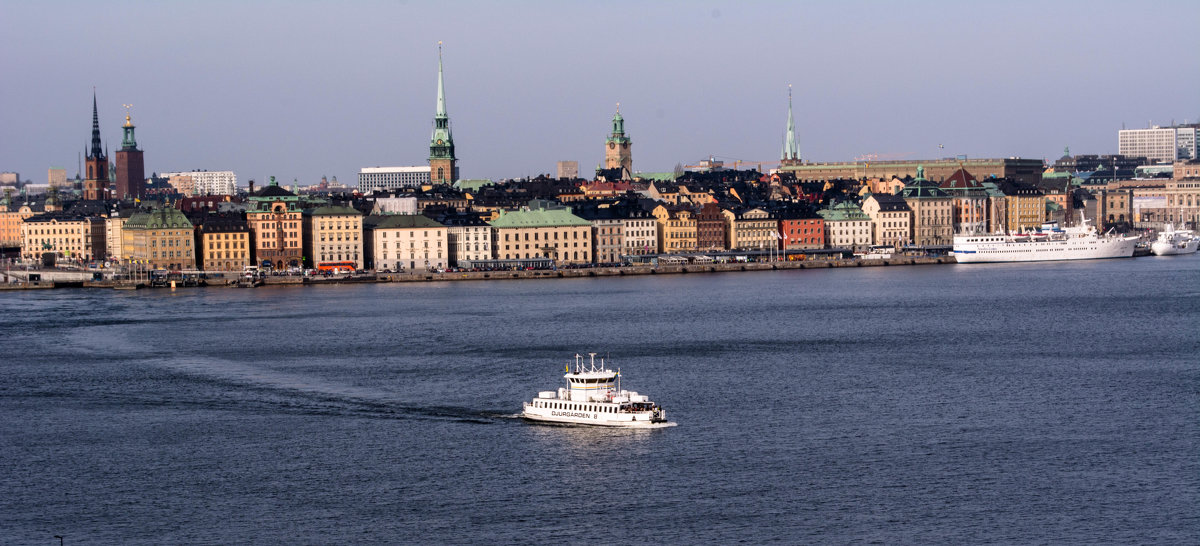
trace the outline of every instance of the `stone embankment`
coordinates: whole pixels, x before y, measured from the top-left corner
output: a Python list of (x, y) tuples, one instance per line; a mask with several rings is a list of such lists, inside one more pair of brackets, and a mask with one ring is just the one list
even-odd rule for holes
[[(657, 266), (641, 265), (622, 267), (608, 267), (548, 270), (488, 271), (430, 273), (420, 272), (330, 277), (271, 276), (263, 277), (263, 284), (270, 286), (303, 286), (335, 284), (409, 282), (479, 281), (492, 280), (570, 278), (692, 274), (782, 270), (951, 264), (956, 263), (953, 257), (900, 257), (883, 260), (817, 260), (795, 261), (661, 265)], [(65, 288), (136, 288), (127, 281), (99, 280), (85, 280), (83, 275), (53, 275), (51, 271), (43, 271), (38, 282), (23, 281), (0, 283), (0, 290)], [(203, 287), (234, 287), (231, 281), (208, 279)], [(177, 288), (185, 288), (182, 282), (176, 282)], [(171, 288), (168, 284), (155, 288)], [(146, 284), (135, 287), (144, 288)]]

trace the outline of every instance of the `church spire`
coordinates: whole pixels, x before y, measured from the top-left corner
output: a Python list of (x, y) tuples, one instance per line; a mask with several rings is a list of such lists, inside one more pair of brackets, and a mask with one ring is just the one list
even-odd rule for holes
[(439, 56), (438, 63), (438, 80), (437, 103), (435, 115), (444, 117), (447, 116), (444, 88), (444, 86), (442, 52), (442, 42), (439, 41), (439, 45), (438, 52)]
[(791, 161), (799, 162), (800, 158), (795, 130), (795, 126), (792, 107), (792, 87), (789, 83), (788, 92), (788, 116), (785, 137), (781, 154), (781, 160), (786, 162)]
[(89, 157), (93, 157), (98, 158), (105, 157), (101, 148), (101, 141), (98, 117), (98, 111), (96, 95), (94, 88), (93, 99), (93, 121), (91, 143), (91, 151)]
[(434, 120), (434, 126), (431, 138), (429, 161), (431, 170), (431, 181), (435, 183), (452, 183), (457, 180), (457, 168), (454, 144), (445, 102), (442, 50), (442, 44), (439, 40), (438, 47), (438, 78), (437, 103)]

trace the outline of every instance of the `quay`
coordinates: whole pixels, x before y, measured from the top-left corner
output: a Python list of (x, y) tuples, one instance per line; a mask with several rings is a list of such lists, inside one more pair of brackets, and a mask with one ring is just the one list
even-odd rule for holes
[[(935, 257), (900, 257), (885, 259), (839, 259), (819, 260), (659, 265), (637, 265), (617, 267), (567, 268), (559, 269), (475, 271), (417, 272), (364, 274), (323, 277), (310, 277), (295, 275), (266, 276), (261, 279), (264, 286), (308, 286), (371, 283), (477, 281), (605, 277), (694, 274), (861, 267), (872, 267), (955, 264), (953, 256)], [(171, 288), (170, 284), (131, 284), (128, 280), (96, 279), (93, 271), (31, 270), (6, 272), (16, 281), (0, 283), (0, 290), (34, 290), (58, 288), (93, 288), (110, 289)], [(187, 285), (176, 282), (176, 288), (230, 288), (239, 286), (235, 281), (223, 279), (207, 279), (203, 285)], [(38, 280), (28, 280), (32, 276)]]

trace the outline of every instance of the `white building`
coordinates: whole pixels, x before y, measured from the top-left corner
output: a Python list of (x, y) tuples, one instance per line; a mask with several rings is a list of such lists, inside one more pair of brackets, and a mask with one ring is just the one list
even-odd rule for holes
[(658, 225), (656, 217), (651, 216), (643, 218), (624, 218), (622, 227), (624, 236), (624, 255), (639, 255), (656, 253), (658, 242)]
[(494, 259), (492, 252), (492, 226), (475, 215), (446, 218), (448, 244), (450, 253), (449, 262), (451, 266), (458, 266), (465, 262), (476, 262)]
[(430, 167), (425, 166), (389, 167), (372, 167), (362, 168), (358, 174), (358, 187), (360, 191), (365, 192), (376, 190), (386, 190), (420, 186), (431, 182)]
[(374, 262), (376, 270), (407, 271), (426, 271), (447, 266), (449, 252), (447, 240), (447, 227), (423, 215), (392, 215), (387, 217), (373, 227), (372, 238)]
[(1119, 131), (1119, 154), (1130, 156), (1143, 156), (1154, 162), (1171, 162), (1198, 158), (1197, 142), (1200, 130), (1196, 126), (1182, 127), (1163, 127), (1154, 126), (1148, 129), (1124, 129)]
[(201, 196), (206, 195), (236, 195), (237, 178), (233, 171), (192, 171), (190, 172), (175, 172), (161, 173), (159, 176), (169, 179), (173, 177), (190, 177), (192, 181), (193, 195)]

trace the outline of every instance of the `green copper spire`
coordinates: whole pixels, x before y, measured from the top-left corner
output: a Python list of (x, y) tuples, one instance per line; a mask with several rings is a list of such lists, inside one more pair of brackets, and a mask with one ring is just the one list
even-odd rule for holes
[(620, 105), (618, 101), (616, 108), (616, 112), (612, 120), (612, 133), (606, 140), (606, 142), (612, 142), (618, 144), (629, 142), (631, 141), (626, 137), (624, 129), (624, 120), (619, 111)]
[(794, 120), (792, 106), (792, 95), (791, 86), (789, 83), (788, 106), (788, 115), (785, 138), (783, 145), (781, 156), (781, 160), (786, 161), (799, 161), (800, 157), (798, 149), (798, 141), (796, 137)]
[(122, 145), (119, 151), (134, 151), (137, 149), (137, 145), (134, 133), (135, 126), (131, 123), (131, 116), (128, 110), (133, 106), (128, 103), (123, 106), (127, 109), (127, 113), (123, 127), (123, 136)]
[(441, 42), (439, 42), (438, 78), (437, 102), (434, 123), (434, 128), (431, 138), (430, 159), (455, 159), (453, 139), (445, 102), (443, 67)]

